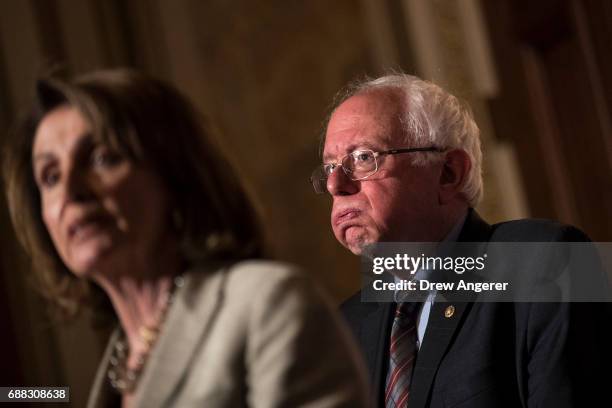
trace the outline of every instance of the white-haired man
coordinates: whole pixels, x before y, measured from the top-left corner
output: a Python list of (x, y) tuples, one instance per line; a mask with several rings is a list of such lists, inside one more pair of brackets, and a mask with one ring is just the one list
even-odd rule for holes
[[(358, 83), (342, 94), (327, 123), (323, 151), (323, 164), (315, 170), (311, 179), (316, 192), (330, 194), (333, 199), (331, 225), (337, 241), (358, 256), (368, 244), (384, 242), (583, 241), (587, 237), (574, 228), (547, 221), (523, 220), (489, 226), (474, 210), (482, 195), (480, 132), (469, 110), (453, 96), (434, 84), (409, 75), (398, 74)], [(595, 400), (603, 382), (595, 373), (603, 358), (602, 318), (595, 315), (595, 306), (569, 303), (451, 303), (431, 298), (421, 303), (365, 303), (358, 293), (343, 304), (342, 310), (362, 348), (369, 367), (378, 405), (388, 407), (554, 407), (583, 405)]]

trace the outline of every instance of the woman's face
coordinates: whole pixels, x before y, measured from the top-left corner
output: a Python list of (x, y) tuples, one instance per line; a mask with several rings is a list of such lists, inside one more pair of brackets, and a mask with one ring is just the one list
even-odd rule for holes
[(152, 262), (168, 242), (169, 227), (168, 195), (159, 178), (153, 171), (135, 163), (109, 147), (94, 140), (89, 123), (77, 109), (68, 105), (62, 105), (48, 113), (39, 124), (34, 140), (32, 158), (34, 177), (40, 193), (42, 218), (58, 253), (67, 267), (78, 276), (107, 276), (137, 267), (139, 263)]

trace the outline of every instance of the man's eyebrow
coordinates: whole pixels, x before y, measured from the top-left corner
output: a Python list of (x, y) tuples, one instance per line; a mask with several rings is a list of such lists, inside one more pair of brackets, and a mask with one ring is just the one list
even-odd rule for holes
[(324, 154), (322, 160), (324, 163), (331, 162), (332, 160), (332, 159), (331, 155), (327, 154), (325, 156)]
[[(341, 157), (343, 157), (348, 154), (356, 150), (362, 150), (367, 149), (365, 150), (381, 151), (386, 149), (380, 146), (376, 146), (368, 141), (363, 141), (361, 142), (355, 143), (348, 146), (344, 152)], [(323, 157), (323, 162), (330, 162), (337, 157), (327, 154), (326, 153)]]

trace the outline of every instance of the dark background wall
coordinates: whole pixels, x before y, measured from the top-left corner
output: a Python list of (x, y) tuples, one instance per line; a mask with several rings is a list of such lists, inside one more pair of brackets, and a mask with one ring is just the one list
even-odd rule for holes
[[(612, 69), (612, 4), (604, 0), (575, 1), (565, 0), (528, 1), (426, 0), (197, 1), (193, 0), (0, 0), (0, 139), (27, 103), (36, 77), (58, 62), (77, 73), (103, 67), (132, 66), (173, 82), (225, 131), (220, 141), (257, 197), (264, 215), (268, 237), (278, 257), (304, 266), (339, 302), (358, 287), (358, 262), (335, 242), (329, 227), (329, 198), (314, 195), (307, 180), (317, 161), (318, 136), (326, 110), (335, 92), (353, 78), (401, 69), (435, 81), (470, 102), (481, 127), (485, 153), (485, 198), (479, 210), (490, 222), (527, 216), (554, 218), (581, 226), (596, 240), (612, 239), (612, 82), (607, 74)], [(68, 328), (48, 321), (44, 305), (28, 283), (28, 263), (16, 244), (3, 204), (0, 208), (0, 313), (1, 347), (8, 352), (0, 374), (0, 385), (37, 384), (71, 385), (73, 405), (82, 407), (106, 334), (91, 330), (86, 317)]]

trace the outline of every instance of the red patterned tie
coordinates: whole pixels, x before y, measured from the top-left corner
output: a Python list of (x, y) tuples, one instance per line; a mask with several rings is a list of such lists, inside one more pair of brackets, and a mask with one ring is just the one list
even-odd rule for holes
[(419, 306), (421, 304), (414, 302), (407, 302), (398, 304), (392, 326), (390, 342), (390, 364), (386, 380), (385, 405), (388, 408), (403, 408), (407, 407), (407, 403), (412, 373), (417, 352), (417, 321)]

